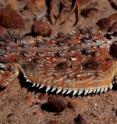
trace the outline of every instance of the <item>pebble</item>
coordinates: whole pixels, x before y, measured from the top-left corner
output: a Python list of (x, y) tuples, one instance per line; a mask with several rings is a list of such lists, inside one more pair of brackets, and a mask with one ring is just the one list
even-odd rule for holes
[(83, 9), (81, 12), (81, 15), (84, 17), (95, 17), (96, 14), (97, 16), (98, 10), (95, 8), (85, 8), (87, 9)]
[(48, 36), (51, 32), (51, 28), (50, 27), (46, 22), (40, 21), (35, 21), (33, 25), (32, 26), (32, 32), (36, 35)]
[(78, 114), (78, 116), (74, 119), (75, 123), (76, 124), (89, 124), (87, 122), (82, 115)]
[(47, 123), (50, 124), (61, 124), (56, 120), (51, 120)]
[(110, 15), (109, 18), (111, 22), (113, 22), (117, 21), (117, 13), (114, 13)]
[(20, 29), (24, 28), (25, 24), (23, 19), (21, 15), (18, 14), (15, 10), (6, 8), (7, 9), (4, 9), (0, 10), (0, 25), (1, 25), (7, 28), (20, 28)]
[(100, 19), (97, 23), (97, 24), (101, 30), (107, 31), (111, 25), (111, 22), (109, 18), (104, 18)]
[(56, 112), (61, 112), (68, 106), (68, 102), (64, 97), (60, 96), (56, 96), (50, 95), (52, 96), (49, 96), (47, 103), (49, 108), (50, 108), (51, 111)]
[(114, 22), (110, 28), (109, 31), (114, 33), (117, 32), (117, 22)]
[(113, 9), (117, 10), (117, 0), (109, 0), (110, 3)]

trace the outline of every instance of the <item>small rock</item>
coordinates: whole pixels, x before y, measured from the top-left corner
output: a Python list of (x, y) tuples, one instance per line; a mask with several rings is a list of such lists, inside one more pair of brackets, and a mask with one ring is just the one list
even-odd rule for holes
[(111, 22), (109, 18), (104, 18), (100, 19), (97, 23), (97, 24), (100, 28), (102, 30), (107, 31), (111, 25)]
[(61, 112), (67, 107), (68, 103), (68, 101), (64, 98), (61, 96), (51, 96), (53, 95), (49, 96), (48, 101), (47, 103), (50, 110), (54, 112)]
[(117, 58), (117, 41), (115, 41), (110, 47), (110, 55), (111, 55), (116, 58)]
[(98, 10), (95, 8), (88, 8), (84, 9), (81, 11), (81, 15), (84, 17), (95, 17), (95, 15), (96, 15)]
[(7, 28), (21, 28), (19, 29), (24, 28), (24, 21), (22, 17), (14, 10), (13, 9), (9, 9), (5, 8), (7, 9), (2, 9), (0, 12), (0, 24), (3, 26)]
[(110, 3), (113, 9), (117, 10), (117, 0), (109, 0)]
[(117, 21), (117, 13), (115, 13), (109, 16), (109, 20), (111, 21), (111, 24)]
[(117, 117), (117, 108), (113, 107), (112, 110), (115, 114)]
[(35, 24), (32, 25), (32, 32), (36, 35), (48, 36), (51, 32), (51, 28), (50, 27), (46, 22), (41, 21), (37, 21), (33, 23)]
[(69, 101), (68, 104), (68, 108), (75, 110), (75, 104), (73, 102)]
[(14, 114), (15, 113), (9, 113), (7, 116), (7, 118), (11, 118)]
[(109, 27), (109, 31), (114, 33), (117, 32), (117, 22), (114, 22), (110, 28)]
[(60, 123), (56, 120), (51, 120), (51, 122), (50, 120), (48, 124), (58, 124)]
[(75, 124), (89, 124), (87, 122), (82, 115), (79, 114), (74, 120), (75, 122)]

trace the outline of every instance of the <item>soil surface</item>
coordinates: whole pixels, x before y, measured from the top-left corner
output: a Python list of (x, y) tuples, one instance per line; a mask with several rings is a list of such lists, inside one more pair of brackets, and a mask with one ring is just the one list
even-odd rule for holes
[[(19, 81), (17, 78), (15, 81), (5, 88), (0, 87), (0, 124), (117, 124), (117, 86), (114, 85), (113, 89), (105, 93), (99, 94), (91, 94), (91, 95), (75, 97), (54, 95), (40, 93), (33, 90), (30, 90)], [(74, 11), (65, 22), (61, 24), (60, 23), (52, 24), (50, 20), (49, 15), (48, 9), (52, 9), (48, 5), (48, 1), (42, 0), (0, 0), (0, 35), (2, 36), (6, 34), (10, 34), (12, 36), (16, 37), (20, 35), (24, 38), (33, 40), (34, 37), (44, 37), (54, 35), (60, 33), (68, 33), (72, 31), (77, 28), (78, 29), (82, 29), (86, 28), (91, 30), (93, 32), (99, 32), (104, 35), (110, 31), (115, 33), (114, 40), (117, 41), (117, 0), (79, 0), (80, 4), (78, 8), (79, 15), (78, 16), (78, 21), (77, 25), (73, 26), (75, 18), (76, 19)], [(62, 17), (63, 20), (68, 13), (69, 12), (64, 12), (60, 19), (58, 17), (58, 23)], [(53, 106), (53, 109), (50, 107)]]

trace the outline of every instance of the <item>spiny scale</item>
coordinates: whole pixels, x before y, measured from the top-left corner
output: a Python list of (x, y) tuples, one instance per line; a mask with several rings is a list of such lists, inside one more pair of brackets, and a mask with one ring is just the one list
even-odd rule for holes
[[(61, 87), (57, 88), (53, 87), (53, 89), (51, 86), (47, 86), (45, 92), (52, 92), (56, 91), (56, 94), (60, 94), (59, 93), (66, 95), (69, 95), (71, 92), (73, 97), (74, 96), (78, 95), (78, 96), (82, 94), (87, 95), (93, 93), (101, 93), (106, 92), (110, 89), (112, 89), (112, 84), (110, 84), (107, 88), (106, 86), (102, 88), (92, 89), (83, 89), (85, 90), (81, 89), (80, 90), (74, 89), (62, 89)], [(41, 85), (36, 83), (32, 83), (32, 88), (36, 87), (36, 88), (40, 89), (44, 88), (44, 85)], [(30, 83), (32, 82), (28, 79), (25, 80), (27, 81), (26, 82)], [(26, 75), (25, 77), (26, 79)]]
[(45, 85), (40, 85), (39, 89), (42, 89), (44, 86)]
[[(61, 93), (67, 95), (69, 95), (71, 92), (73, 96), (78, 95), (84, 94), (85, 95), (93, 93), (100, 93), (107, 92), (110, 88), (111, 90), (113, 86), (111, 83), (108, 87), (104, 86), (106, 87), (103, 87), (95, 89), (83, 89), (85, 90), (81, 89), (80, 90), (72, 89), (63, 89), (59, 87), (59, 88), (52, 87), (54, 88), (50, 87), (52, 86), (47, 86), (45, 92), (50, 92), (48, 91), (53, 92), (56, 90), (56, 94)], [(32, 83), (32, 88), (35, 87), (39, 88), (37, 89), (41, 89), (45, 86), (43, 85), (38, 84), (36, 83)], [(26, 82), (30, 83), (32, 82), (28, 79), (26, 79)], [(23, 77), (26, 78), (26, 76)]]
[(78, 92), (78, 90), (73, 90), (73, 96), (75, 96)]
[[(50, 92), (48, 91), (53, 92), (56, 90), (56, 94), (60, 93), (63, 94), (67, 95), (71, 93), (71, 91), (73, 96), (78, 95), (80, 95), (84, 93), (84, 95), (87, 95), (93, 93), (101, 93), (106, 92), (110, 89), (112, 89), (112, 84), (111, 84), (107, 87), (100, 88), (94, 89), (86, 89), (84, 90), (80, 89), (82, 90), (71, 89), (73, 90), (69, 89), (63, 89), (62, 91), (62, 88), (51, 88), (50, 86), (46, 87), (45, 93), (46, 92)], [(32, 86), (32, 87), (36, 87), (40, 89), (41, 89), (45, 86), (41, 85), (37, 84), (37, 86), (34, 82)]]
[(51, 92), (53, 92), (58, 88), (53, 87), (55, 88), (52, 88)]
[(49, 85), (46, 89), (46, 92), (48, 92), (51, 88)]
[(60, 93), (62, 90), (62, 88), (58, 88), (56, 92), (56, 94)]
[(39, 87), (41, 85), (37, 84), (36, 87)]
[(101, 89), (99, 88), (97, 88), (97, 92), (95, 93), (99, 93)]
[(68, 91), (66, 89), (63, 89), (62, 94), (64, 94)]
[(67, 95), (71, 93), (73, 91), (70, 89), (68, 89), (66, 93)]

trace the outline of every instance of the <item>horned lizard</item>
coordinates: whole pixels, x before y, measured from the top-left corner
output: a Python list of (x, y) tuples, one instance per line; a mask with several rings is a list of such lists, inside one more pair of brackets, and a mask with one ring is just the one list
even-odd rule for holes
[(83, 32), (81, 33), (73, 31), (72, 33), (64, 35), (63, 34), (59, 34), (53, 37), (53, 36), (45, 38), (41, 38), (31, 39), (34, 41), (23, 39), (15, 40), (11, 38), (5, 37), (7, 38), (1, 38), (0, 47), (0, 84), (6, 86), (12, 82), (17, 78), (20, 73), (22, 73), (25, 79), (27, 84), (31, 84), (31, 86), (40, 89), (44, 88), (45, 92), (66, 94), (69, 95), (69, 94), (76, 95), (95, 93), (101, 93), (107, 91), (113, 87), (113, 80), (117, 72), (117, 61), (109, 53), (109, 47), (108, 40), (103, 37), (99, 34), (95, 34)]

